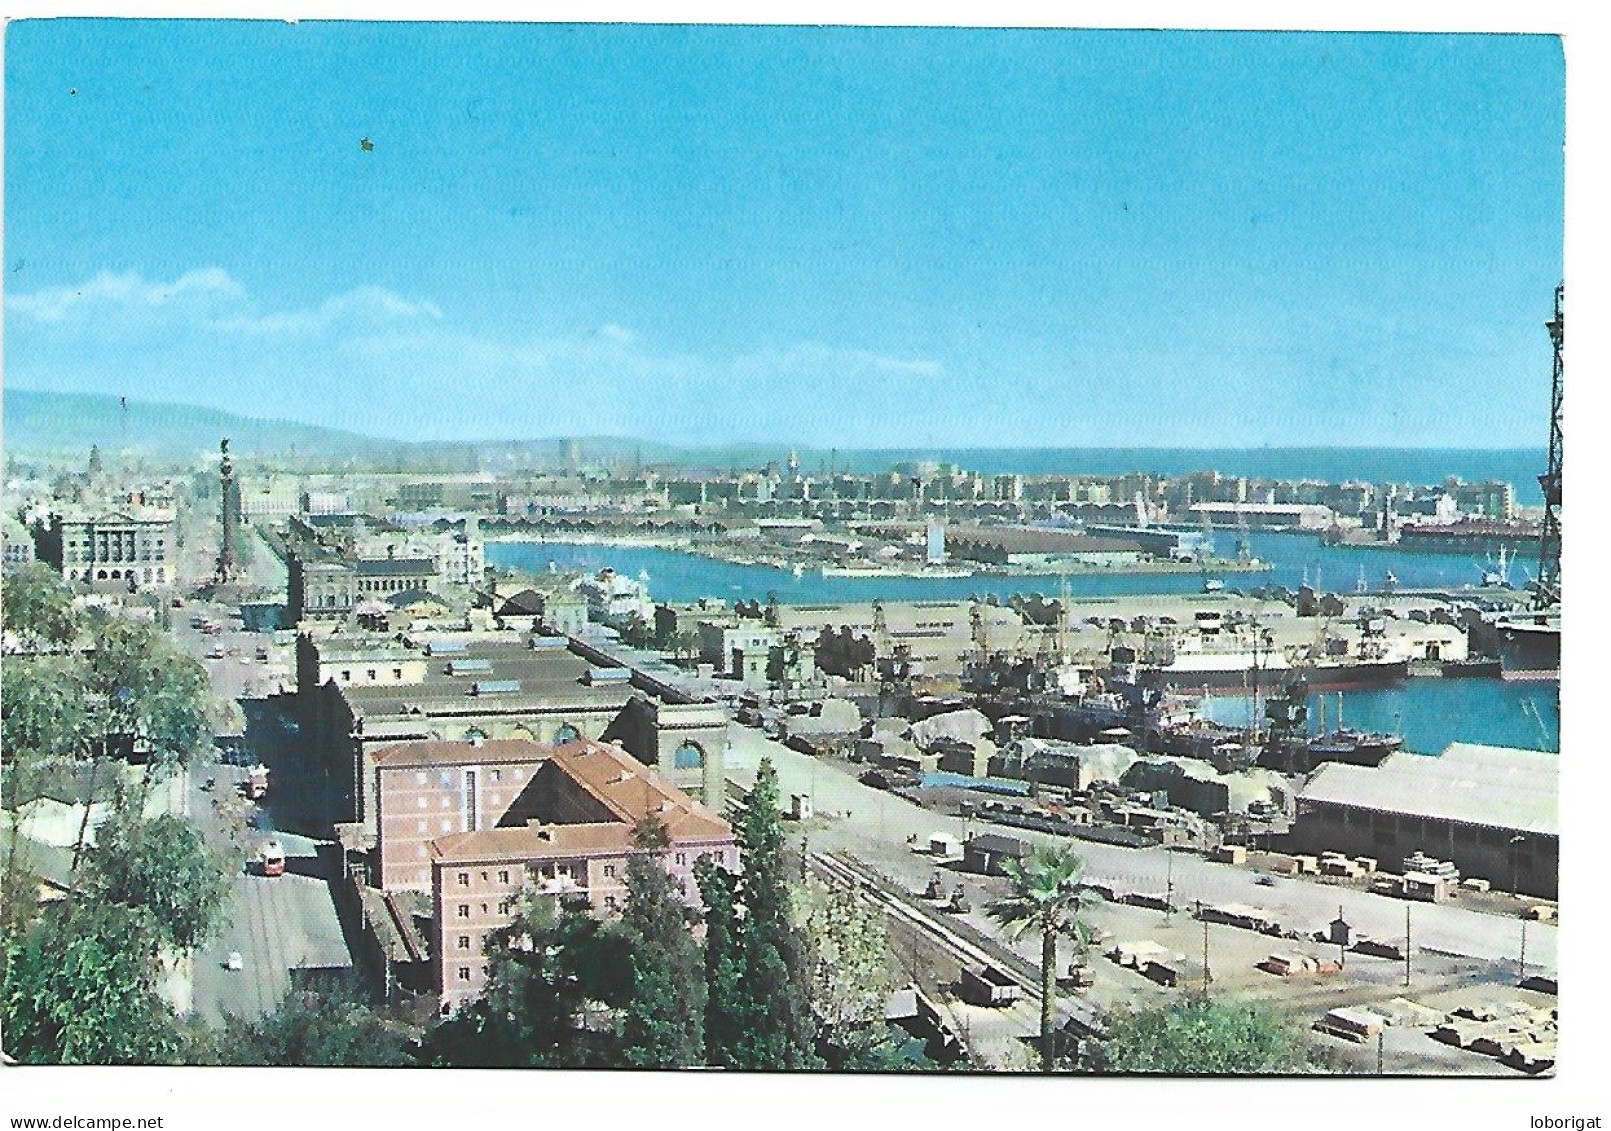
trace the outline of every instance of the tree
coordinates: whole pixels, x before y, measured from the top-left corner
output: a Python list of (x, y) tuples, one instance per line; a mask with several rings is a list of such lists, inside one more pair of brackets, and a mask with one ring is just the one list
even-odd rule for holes
[(377, 1012), (347, 993), (292, 992), (268, 1015), (255, 1018), (228, 1018), (221, 1033), (215, 1034), (194, 1059), (204, 1064), (333, 1067), (392, 1067), (412, 1064), (405, 1035)]
[(732, 1066), (738, 1063), (740, 1037), (744, 1012), (743, 959), (738, 897), (738, 877), (706, 859), (695, 864), (695, 876), (705, 911), (704, 978), (706, 986), (705, 1033), (707, 1062), (715, 1066)]
[(31, 919), (36, 904), (31, 895), (35, 879), (22, 862), (20, 826), (23, 806), (38, 796), (55, 767), (74, 764), (86, 748), (90, 730), (80, 663), (71, 656), (33, 656), (12, 658), (5, 664), (4, 693), (0, 701), (0, 791), (7, 800), (9, 811), (8, 837), (0, 882), (0, 928), (9, 933)]
[(104, 469), (103, 460), (98, 445), (92, 445), (89, 454), (86, 471), (88, 479), (92, 484), (102, 476)]
[(634, 832), (635, 851), (626, 864), (626, 902), (620, 927), (630, 956), (631, 990), (623, 1008), (620, 1033), (622, 1061), (633, 1067), (674, 1068), (704, 1064), (704, 990), (699, 950), (689, 931), (688, 910), (673, 885), (663, 859), (670, 842), (663, 823), (651, 816), (641, 821)]
[(1114, 1016), (1088, 1067), (1101, 1071), (1117, 1073), (1205, 1074), (1216, 1075), (1293, 1073), (1314, 1070), (1318, 1065), (1305, 1036), (1291, 1023), (1260, 1006), (1219, 999), (1202, 998)]
[(208, 938), (230, 889), (222, 860), (206, 848), (197, 828), (188, 820), (165, 814), (146, 821), (126, 802), (99, 828), (84, 883), (87, 894), (95, 900), (117, 904), (148, 913), (162, 942), (182, 951), (192, 951)]
[[(96, 626), (96, 645), (85, 663), (84, 680), (94, 739), (89, 743), (90, 763), (89, 794), (94, 797), (104, 762), (119, 754), (130, 758), (139, 753), (147, 758), (143, 789), (170, 775), (209, 742), (213, 732), (209, 717), (211, 694), (206, 672), (196, 660), (178, 651), (152, 624), (114, 617)], [(81, 863), (88, 832), (89, 808), (85, 806), (71, 868), (76, 876)]]
[(73, 603), (73, 591), (54, 571), (42, 562), (30, 562), (11, 574), (0, 589), (0, 626), (18, 642), (21, 651), (32, 652), (45, 648), (58, 648), (71, 643), (78, 633), (82, 619)]
[(1004, 866), (1010, 883), (1008, 895), (986, 906), (987, 914), (1005, 927), (1014, 941), (1033, 931), (1040, 933), (1042, 944), (1041, 971), (1042, 987), (1040, 1034), (1042, 1071), (1053, 1070), (1054, 1057), (1057, 939), (1061, 934), (1080, 938), (1089, 932), (1080, 916), (1097, 898), (1081, 881), (1084, 862), (1071, 848), (1036, 847), (1024, 861), (1012, 860)]
[(592, 1004), (618, 1005), (631, 972), (622, 941), (579, 907), (557, 905), (552, 897), (534, 896), (524, 903), (511, 926), (489, 938), (490, 970), (486, 994), (435, 1026), (425, 1037), (421, 1061), (440, 1066), (483, 1067), (566, 1067), (607, 1066), (614, 1062), (611, 1035), (588, 1023)]
[(740, 931), (741, 978), (737, 1040), (732, 1067), (762, 1070), (816, 1068), (814, 1024), (806, 994), (810, 976), (802, 932), (790, 922), (789, 863), (785, 857), (777, 775), (770, 758), (762, 758), (737, 836), (743, 868), (739, 889), (744, 914)]
[(75, 915), (63, 906), (52, 908), (22, 934), (9, 936), (4, 952), (3, 1015), (7, 1052), (19, 1062), (33, 1064), (144, 1064), (173, 1062), (181, 1048), (173, 1017), (154, 990), (155, 964), (151, 925), (136, 911), (114, 905), (81, 908)]
[(148, 757), (148, 779), (162, 780), (208, 743), (213, 733), (210, 720), (211, 692), (206, 672), (197, 661), (177, 649), (148, 623), (119, 618), (110, 621), (99, 631), (97, 645), (88, 658), (88, 686), (102, 710), (103, 734), (109, 745), (118, 745)]
[(881, 1024), (893, 979), (889, 964), (887, 924), (883, 915), (849, 889), (813, 885), (805, 890), (807, 909), (805, 924), (811, 972), (810, 999), (815, 1015), (825, 1029), (838, 1032)]

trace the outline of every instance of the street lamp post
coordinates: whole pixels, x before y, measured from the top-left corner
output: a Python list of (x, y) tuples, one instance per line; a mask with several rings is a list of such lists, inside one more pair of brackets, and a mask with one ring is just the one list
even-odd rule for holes
[(1164, 919), (1166, 925), (1170, 923), (1173, 910), (1173, 903), (1172, 899), (1173, 891), (1172, 871), (1173, 867), (1173, 854), (1165, 845), (1166, 857), (1166, 891), (1165, 896)]
[(1511, 893), (1514, 898), (1519, 898), (1519, 846), (1525, 843), (1526, 837), (1520, 833), (1509, 838), (1510, 859), (1512, 876)]

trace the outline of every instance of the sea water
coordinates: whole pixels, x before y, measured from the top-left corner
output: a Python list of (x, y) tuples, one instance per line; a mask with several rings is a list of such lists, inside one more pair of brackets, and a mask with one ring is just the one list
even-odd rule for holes
[[(1056, 596), (1063, 579), (1058, 574), (1014, 575), (979, 574), (968, 577), (826, 577), (809, 569), (800, 575), (774, 566), (732, 563), (684, 551), (654, 547), (581, 544), (560, 541), (490, 542), (485, 550), (489, 564), (525, 572), (544, 572), (551, 562), (560, 571), (613, 569), (628, 576), (648, 575), (651, 594), (657, 600), (680, 603), (706, 598), (765, 601), (772, 592), (784, 604), (966, 599), (1034, 593)], [(1323, 591), (1353, 593), (1362, 575), (1368, 589), (1381, 591), (1392, 573), (1399, 588), (1465, 589), (1480, 585), (1484, 569), (1492, 567), (1486, 556), (1323, 545), (1311, 534), (1265, 532), (1248, 535), (1250, 553), (1274, 568), (1266, 572), (1208, 573), (1229, 591), (1281, 585), (1293, 590), (1307, 581)], [(1066, 575), (1073, 596), (1120, 596), (1203, 592), (1204, 572), (1137, 573), (1085, 571)], [(1235, 554), (1235, 532), (1215, 532), (1216, 549), (1220, 555)], [(1525, 558), (1512, 569), (1515, 582), (1526, 584)]]

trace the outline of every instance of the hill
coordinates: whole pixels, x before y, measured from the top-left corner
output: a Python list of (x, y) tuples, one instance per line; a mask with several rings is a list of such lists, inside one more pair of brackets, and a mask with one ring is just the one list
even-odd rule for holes
[(214, 409), (185, 404), (130, 400), (125, 411), (116, 396), (60, 393), (8, 388), (4, 392), (4, 441), (7, 451), (33, 454), (84, 453), (94, 444), (108, 451), (132, 451), (165, 457), (216, 452), (219, 438), (229, 437), (232, 451), (244, 455), (334, 453), (347, 457), (373, 457), (394, 446), (390, 442), (353, 433), (282, 420), (246, 417)]

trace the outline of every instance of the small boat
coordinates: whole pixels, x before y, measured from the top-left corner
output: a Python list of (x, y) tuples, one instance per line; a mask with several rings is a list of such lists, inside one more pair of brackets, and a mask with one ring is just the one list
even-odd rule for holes
[(1218, 579), (1208, 579), (1204, 581), (1203, 590), (1206, 593), (1213, 593), (1222, 591), (1224, 587), (1223, 581)]

